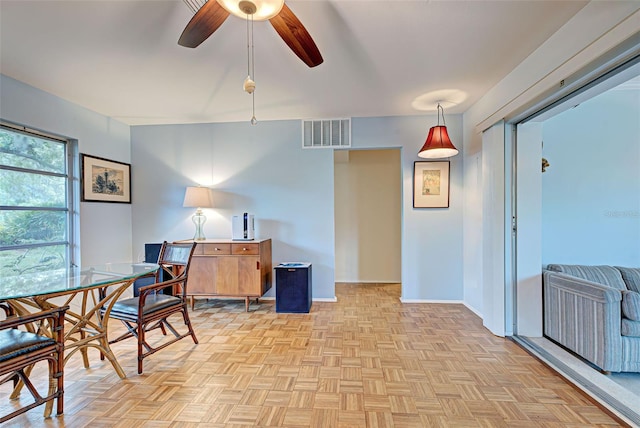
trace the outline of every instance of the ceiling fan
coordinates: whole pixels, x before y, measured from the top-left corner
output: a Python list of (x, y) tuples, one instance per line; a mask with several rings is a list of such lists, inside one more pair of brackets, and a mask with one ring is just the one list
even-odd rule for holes
[(208, 0), (203, 6), (199, 8), (185, 28), (178, 42), (179, 45), (193, 48), (197, 47), (219, 28), (229, 15), (233, 14), (244, 19), (251, 18), (256, 21), (268, 19), (276, 31), (293, 52), (309, 67), (314, 67), (322, 63), (323, 59), (315, 43), (306, 29), (300, 21), (284, 2), (284, 0)]

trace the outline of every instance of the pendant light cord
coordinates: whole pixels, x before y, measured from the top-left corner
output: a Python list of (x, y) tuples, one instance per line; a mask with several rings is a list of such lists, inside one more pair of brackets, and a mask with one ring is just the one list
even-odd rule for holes
[(254, 81), (255, 79), (255, 70), (254, 51), (255, 53), (254, 44), (254, 15), (251, 15), (251, 77)]
[(445, 118), (444, 116), (444, 112), (443, 108), (439, 102), (438, 102), (437, 106), (438, 118), (437, 117), (438, 123), (438, 127), (439, 125), (440, 115), (440, 111), (442, 111), (442, 115), (443, 125), (446, 126)]

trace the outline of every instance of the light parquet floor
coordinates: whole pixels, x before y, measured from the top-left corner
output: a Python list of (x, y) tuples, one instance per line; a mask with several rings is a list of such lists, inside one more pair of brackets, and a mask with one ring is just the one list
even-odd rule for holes
[[(246, 314), (243, 301), (199, 300), (191, 315), (200, 344), (195, 346), (188, 337), (146, 359), (143, 376), (136, 373), (135, 341), (121, 342), (112, 346), (128, 377), (121, 381), (110, 365), (91, 354), (91, 369), (83, 369), (79, 354), (74, 356), (66, 367), (65, 415), (43, 420), (41, 406), (4, 425), (8, 427), (326, 427), (617, 427), (617, 422), (512, 341), (490, 335), (476, 315), (460, 304), (401, 304), (399, 284), (337, 284), (337, 303), (314, 302), (310, 314), (276, 314), (274, 301), (262, 301)], [(0, 411), (4, 411), (10, 406), (5, 390), (0, 390)]]

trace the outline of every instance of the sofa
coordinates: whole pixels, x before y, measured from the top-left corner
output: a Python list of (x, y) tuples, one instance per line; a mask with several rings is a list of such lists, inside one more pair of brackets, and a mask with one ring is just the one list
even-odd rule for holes
[(630, 268), (604, 265), (598, 266), (550, 264), (543, 273), (544, 329), (544, 336), (550, 339), (580, 356), (604, 372), (640, 372), (640, 268)]

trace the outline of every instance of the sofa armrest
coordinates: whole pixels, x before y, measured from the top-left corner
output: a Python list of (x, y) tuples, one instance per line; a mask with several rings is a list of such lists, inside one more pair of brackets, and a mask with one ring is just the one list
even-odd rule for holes
[(621, 291), (607, 286), (557, 272), (545, 271), (543, 275), (544, 295), (544, 335), (576, 353), (605, 371), (620, 371), (622, 363), (621, 314), (620, 303), (622, 296)]

